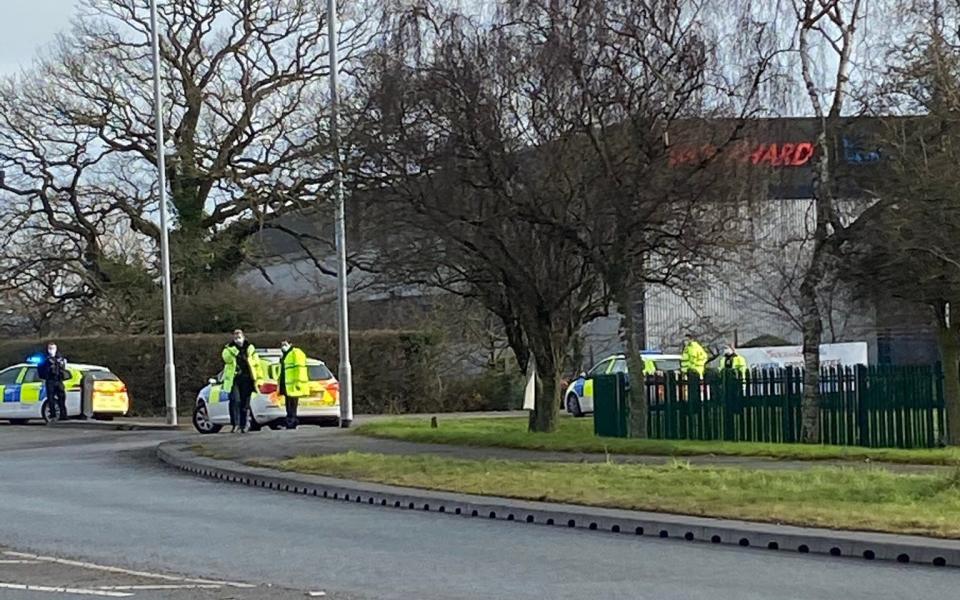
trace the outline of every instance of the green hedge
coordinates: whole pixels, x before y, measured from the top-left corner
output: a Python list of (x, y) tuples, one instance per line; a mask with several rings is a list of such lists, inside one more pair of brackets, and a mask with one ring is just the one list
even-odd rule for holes
[[(350, 336), (354, 387), (354, 409), (357, 414), (483, 410), (505, 407), (513, 403), (511, 385), (486, 375), (466, 380), (454, 377), (454, 382), (441, 382), (437, 367), (443, 359), (443, 351), (439, 340), (432, 334), (400, 331), (365, 331)], [(164, 356), (162, 336), (107, 336), (62, 338), (56, 339), (63, 354), (72, 362), (97, 364), (109, 367), (126, 382), (131, 395), (134, 415), (146, 416), (162, 414), (164, 410), (163, 387)], [(230, 337), (220, 334), (176, 335), (175, 344), (179, 408), (185, 414), (191, 410), (197, 393), (221, 368), (220, 351)], [(297, 333), (292, 340), (310, 355), (324, 360), (335, 373), (338, 360), (338, 345), (336, 332)], [(0, 367), (22, 361), (28, 356), (43, 349), (46, 341), (15, 339), (0, 342)], [(256, 333), (248, 337), (259, 348), (277, 347), (286, 333)]]

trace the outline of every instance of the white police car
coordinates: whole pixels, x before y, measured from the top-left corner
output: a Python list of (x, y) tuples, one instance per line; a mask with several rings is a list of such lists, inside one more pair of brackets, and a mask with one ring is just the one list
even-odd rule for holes
[[(53, 415), (53, 405), (47, 401), (46, 389), (38, 374), (39, 357), (32, 357), (25, 362), (0, 369), (0, 419), (17, 425), (33, 420), (51, 421)], [(125, 384), (107, 368), (96, 365), (68, 363), (69, 379), (64, 382), (68, 418), (79, 417), (82, 413), (82, 396), (84, 388), (93, 394), (92, 409), (94, 418), (110, 418), (127, 414), (130, 408), (129, 396)], [(89, 386), (83, 386), (85, 379), (89, 381)]]
[[(564, 395), (564, 409), (570, 414), (576, 417), (581, 417), (594, 411), (593, 376), (604, 374), (628, 373), (626, 358), (624, 354), (615, 354), (603, 359), (588, 371), (583, 373), (569, 385)], [(657, 370), (661, 372), (672, 371), (679, 371), (681, 366), (681, 356), (656, 353), (652, 352), (641, 352), (641, 356), (647, 360), (652, 360)]]
[[(298, 421), (302, 424), (337, 424), (339, 417), (339, 384), (335, 377), (322, 361), (307, 357), (310, 396), (300, 398), (298, 408)], [(252, 394), (248, 416), (250, 431), (256, 431), (264, 427), (279, 429), (283, 426), (286, 416), (284, 397), (279, 394), (278, 383), (281, 353), (280, 349), (264, 349), (256, 352), (267, 368), (267, 377)], [(193, 423), (196, 430), (203, 434), (217, 433), (226, 425), (230, 425), (229, 393), (222, 391), (223, 370), (215, 378), (211, 378), (208, 383), (198, 394), (193, 414)]]

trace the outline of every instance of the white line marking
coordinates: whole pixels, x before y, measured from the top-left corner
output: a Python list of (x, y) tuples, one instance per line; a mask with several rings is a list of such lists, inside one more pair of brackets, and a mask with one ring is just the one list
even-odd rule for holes
[(223, 586), (216, 584), (156, 584), (152, 585), (129, 585), (107, 586), (96, 586), (98, 590), (135, 591), (162, 590), (176, 590), (199, 589), (221, 589)]
[(69, 594), (108, 597), (129, 597), (134, 595), (129, 593), (79, 588), (58, 587), (31, 585), (0, 582), (0, 589), (6, 589), (26, 591)]
[(141, 577), (186, 583), (218, 585), (222, 586), (247, 589), (256, 587), (255, 585), (236, 582), (188, 578), (126, 569), (118, 567), (101, 565), (87, 562), (77, 561), (10, 551), (4, 551), (3, 554), (10, 557), (54, 563), (86, 569), (123, 574), (132, 576)]
[(10, 560), (0, 559), (0, 564), (39, 564), (40, 561), (32, 560)]

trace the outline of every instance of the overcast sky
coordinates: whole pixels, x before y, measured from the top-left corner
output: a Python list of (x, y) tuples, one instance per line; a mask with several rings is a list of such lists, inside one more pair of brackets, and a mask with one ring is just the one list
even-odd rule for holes
[(27, 66), (38, 50), (52, 42), (56, 34), (68, 28), (70, 20), (75, 11), (76, 0), (0, 0), (0, 75), (14, 73), (22, 66)]

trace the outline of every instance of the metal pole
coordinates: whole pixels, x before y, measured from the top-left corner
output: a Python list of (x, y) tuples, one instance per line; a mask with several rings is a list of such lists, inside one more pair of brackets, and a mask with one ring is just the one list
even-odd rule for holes
[(168, 424), (177, 425), (177, 410), (176, 374), (174, 359), (171, 278), (168, 231), (168, 211), (166, 191), (165, 156), (165, 149), (162, 109), (157, 0), (150, 0), (151, 35), (152, 41), (153, 80), (159, 203), (160, 207), (160, 233), (165, 354), (165, 382), (166, 420)]
[(349, 337), (347, 283), (345, 217), (342, 162), (338, 124), (338, 88), (337, 23), (336, 0), (327, 0), (327, 6), (331, 104), (330, 133), (334, 156), (335, 233), (336, 241), (339, 342), (339, 370), (338, 374), (340, 395), (340, 426), (348, 429), (353, 419), (352, 392), (352, 373), (350, 360)]

